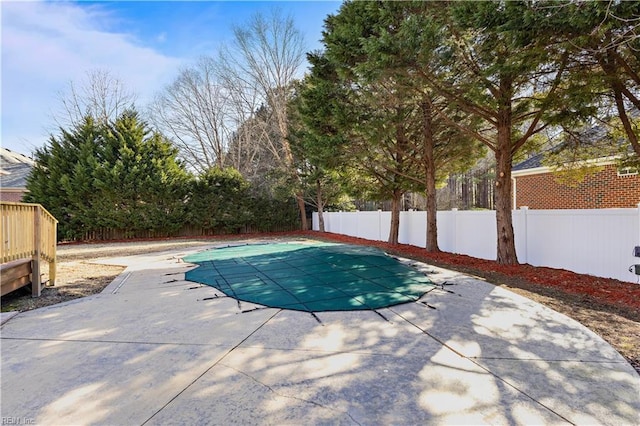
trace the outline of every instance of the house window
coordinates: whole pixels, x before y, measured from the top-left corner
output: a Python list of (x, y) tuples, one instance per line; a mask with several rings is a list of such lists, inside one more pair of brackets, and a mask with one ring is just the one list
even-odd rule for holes
[(618, 176), (627, 176), (638, 175), (639, 171), (638, 167), (620, 167), (622, 168), (618, 168), (618, 173), (617, 171)]

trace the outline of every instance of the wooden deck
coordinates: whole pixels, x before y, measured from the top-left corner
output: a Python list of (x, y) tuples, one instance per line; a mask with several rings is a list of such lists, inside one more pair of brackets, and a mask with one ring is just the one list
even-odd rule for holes
[(47, 262), (49, 266), (49, 275), (50, 285), (55, 285), (56, 271), (57, 220), (48, 211), (38, 204), (0, 202), (1, 238), (1, 254), (0, 258), (1, 270), (1, 296), (32, 283), (32, 294), (35, 298), (41, 294), (42, 284), (41, 278), (42, 262)]
[(1, 290), (0, 295), (3, 296), (9, 293), (25, 286), (31, 284), (32, 266), (32, 259), (23, 259), (0, 265), (0, 274)]

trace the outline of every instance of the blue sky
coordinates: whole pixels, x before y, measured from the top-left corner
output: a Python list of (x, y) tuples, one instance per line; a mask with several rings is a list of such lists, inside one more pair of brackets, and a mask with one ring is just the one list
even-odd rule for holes
[(60, 109), (60, 94), (67, 90), (71, 81), (79, 85), (89, 72), (96, 69), (108, 70), (138, 95), (138, 107), (143, 108), (150, 99), (176, 76), (181, 67), (189, 65), (201, 55), (215, 55), (220, 44), (231, 40), (232, 25), (240, 25), (257, 12), (268, 12), (274, 7), (291, 16), (305, 36), (309, 50), (319, 49), (324, 17), (339, 10), (340, 1), (233, 1), (155, 2), (151, 1), (43, 2), (1, 1), (0, 5), (2, 29), (1, 48), (1, 89), (2, 93), (1, 126), (1, 146), (26, 155), (45, 144), (50, 133), (58, 133), (52, 115)]

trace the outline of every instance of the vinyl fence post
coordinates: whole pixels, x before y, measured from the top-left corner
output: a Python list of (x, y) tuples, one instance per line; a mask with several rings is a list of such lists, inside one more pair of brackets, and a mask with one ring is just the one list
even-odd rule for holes
[(523, 232), (524, 250), (523, 263), (528, 263), (528, 214), (529, 206), (521, 206), (520, 209), (523, 213)]
[(638, 227), (638, 240), (637, 240), (639, 247), (640, 245), (640, 204), (639, 202), (637, 206), (638, 208), (638, 223), (637, 221)]
[(380, 209), (378, 209), (378, 227), (377, 225), (378, 231), (378, 241), (382, 241), (382, 232), (381, 228), (382, 224), (382, 218), (381, 220), (382, 210)]
[(453, 240), (452, 249), (452, 253), (456, 254), (457, 253), (457, 216), (458, 208), (453, 208), (451, 209), (453, 217), (452, 224), (452, 242)]

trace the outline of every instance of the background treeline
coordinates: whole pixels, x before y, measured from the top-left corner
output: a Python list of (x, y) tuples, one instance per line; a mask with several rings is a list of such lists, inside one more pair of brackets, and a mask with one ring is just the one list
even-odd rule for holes
[[(354, 199), (361, 205), (388, 205), (392, 213), (388, 242), (398, 242), (400, 210), (416, 204), (405, 200), (419, 192), (427, 215), (426, 249), (438, 252), (437, 209), (478, 205), (496, 210), (497, 261), (502, 264), (517, 264), (512, 218), (512, 166), (532, 155), (546, 151), (545, 164), (566, 173), (584, 168), (592, 158), (615, 155), (628, 165), (640, 164), (640, 2), (555, 1), (385, 1), (375, 2), (345, 1), (336, 13), (326, 17), (320, 50), (308, 53), (302, 35), (291, 18), (276, 12), (255, 16), (235, 28), (229, 44), (178, 71), (176, 76), (142, 111), (155, 133), (129, 111), (134, 100), (109, 73), (93, 73), (82, 89), (73, 90), (63, 102), (62, 134), (35, 155), (39, 165), (30, 181), (30, 200), (41, 203), (60, 219), (65, 238), (75, 238), (92, 230), (114, 228), (175, 233), (182, 224), (226, 233), (293, 217), (289, 204), (295, 205), (301, 228), (308, 229), (308, 210), (318, 210), (318, 229), (323, 230), (323, 211), (354, 208)], [(450, 181), (449, 197), (438, 196), (437, 189)]]
[(298, 212), (292, 200), (274, 197), (255, 190), (236, 169), (212, 167), (195, 177), (177, 157), (177, 149), (167, 138), (147, 125), (134, 110), (126, 110), (114, 120), (97, 120), (88, 115), (69, 129), (61, 129), (59, 135), (51, 137), (47, 146), (35, 152), (36, 165), (28, 180), (29, 192), (25, 201), (42, 203), (59, 221), (58, 236), (60, 240), (128, 238), (275, 231), (299, 228)]

